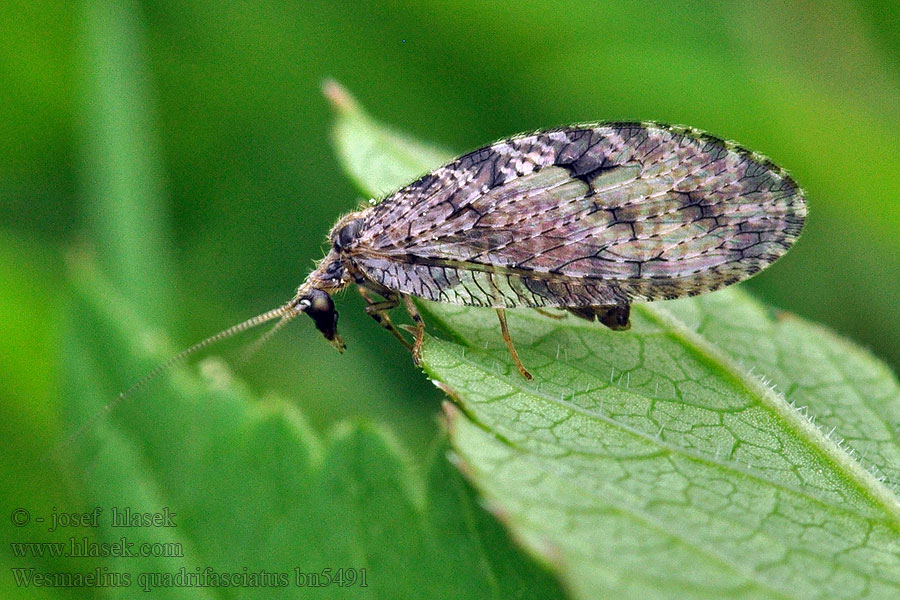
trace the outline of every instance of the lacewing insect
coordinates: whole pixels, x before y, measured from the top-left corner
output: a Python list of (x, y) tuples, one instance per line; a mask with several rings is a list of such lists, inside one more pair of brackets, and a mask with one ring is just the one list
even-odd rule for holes
[[(220, 339), (274, 319), (281, 319), (269, 335), (302, 312), (311, 317), (318, 330), (341, 352), (345, 346), (337, 331), (338, 315), (331, 295), (354, 284), (367, 302), (366, 312), (410, 348), (418, 363), (425, 327), (412, 298), (496, 309), (502, 336), (522, 376), (532, 378), (518, 357), (506, 326), (506, 308), (557, 308), (616, 330), (628, 330), (630, 303), (697, 295), (746, 279), (784, 255), (800, 234), (806, 213), (804, 194), (792, 178), (763, 156), (695, 129), (651, 123), (629, 122), (569, 126), (508, 138), (467, 154), (427, 174), (374, 205), (342, 217), (329, 234), (330, 251), (286, 304), (222, 332), (182, 352), (137, 383), (138, 387), (171, 364)], [(402, 304), (414, 322), (414, 342), (407, 341), (387, 313)]]

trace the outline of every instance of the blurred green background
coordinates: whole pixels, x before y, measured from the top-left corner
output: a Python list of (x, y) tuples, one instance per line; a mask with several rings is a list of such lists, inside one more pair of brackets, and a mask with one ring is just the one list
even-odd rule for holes
[[(745, 285), (768, 303), (825, 324), (866, 346), (896, 369), (900, 362), (900, 5), (893, 1), (622, 3), (561, 1), (550, 3), (468, 2), (243, 2), (208, 0), (59, 2), (8, 0), (0, 6), (0, 406), (2, 481), (18, 497), (65, 488), (50, 465), (35, 460), (61, 435), (60, 399), (68, 392), (60, 382), (71, 280), (68, 258), (89, 255), (146, 320), (180, 347), (287, 300), (322, 253), (324, 236), (340, 214), (354, 208), (361, 197), (340, 169), (328, 142), (332, 118), (319, 88), (331, 76), (349, 88), (375, 117), (421, 138), (461, 152), (516, 132), (580, 121), (650, 119), (696, 126), (764, 153), (789, 170), (808, 192), (810, 215), (803, 238), (782, 261)], [(320, 431), (344, 417), (361, 415), (391, 427), (415, 455), (438, 431), (439, 393), (412, 365), (407, 352), (363, 313), (361, 298), (349, 293), (338, 301), (348, 352), (340, 357), (305, 320), (288, 329), (238, 372), (256, 391), (275, 390), (298, 405)], [(18, 478), (25, 467), (35, 478), (25, 487)]]

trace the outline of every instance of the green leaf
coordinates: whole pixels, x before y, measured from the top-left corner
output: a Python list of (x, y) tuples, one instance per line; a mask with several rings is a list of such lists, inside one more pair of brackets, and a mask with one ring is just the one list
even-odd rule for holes
[[(574, 318), (552, 319), (531, 311), (509, 311), (510, 334), (535, 380), (526, 382), (512, 365), (492, 311), (427, 303), (427, 322), (449, 334), (449, 339), (428, 337), (423, 354), (425, 371), (455, 398), (458, 408), (448, 409), (452, 443), (464, 472), (519, 541), (552, 565), (575, 597), (592, 598), (603, 592), (617, 598), (896, 598), (900, 592), (900, 499), (898, 495), (900, 391), (897, 380), (878, 360), (827, 330), (790, 315), (776, 315), (737, 288), (695, 298), (634, 306), (632, 330), (623, 334)], [(359, 112), (351, 118), (341, 112), (337, 131), (348, 140), (354, 122), (366, 122), (354, 132), (359, 137), (379, 127)], [(381, 144), (377, 164), (389, 163), (396, 147), (388, 133), (368, 145)], [(395, 183), (436, 165), (427, 155)], [(350, 171), (363, 175), (370, 172), (359, 159), (341, 155)], [(412, 161), (404, 154), (394, 170)]]
[[(446, 460), (446, 439), (437, 440), (431, 456), (417, 462), (426, 472), (418, 472), (387, 432), (365, 422), (339, 425), (324, 439), (313, 433), (295, 407), (275, 397), (257, 398), (233, 376), (219, 360), (204, 360), (199, 378), (192, 369), (179, 368), (108, 412), (101, 408), (133, 379), (172, 353), (162, 335), (151, 333), (136, 308), (128, 303), (88, 260), (76, 260), (72, 279), (76, 291), (68, 317), (63, 380), (73, 439), (58, 449), (83, 503), (65, 510), (103, 509), (99, 527), (76, 532), (98, 543), (115, 543), (125, 536), (128, 542), (170, 544), (182, 554), (173, 557), (101, 559), (96, 566), (131, 574), (131, 585), (109, 593), (133, 598), (143, 588), (140, 573), (194, 573), (209, 567), (216, 573), (285, 573), (286, 586), (181, 586), (150, 578), (145, 582), (159, 597), (307, 597), (312, 580), (330, 568), (332, 575), (355, 568), (355, 585), (315, 587), (315, 597), (438, 598), (562, 598), (556, 580), (511, 543), (505, 531), (485, 513), (471, 488)], [(112, 509), (175, 513), (174, 527), (112, 528)], [(40, 570), (57, 571), (61, 565), (49, 559)], [(306, 574), (307, 587), (298, 587), (297, 571)], [(94, 565), (83, 559), (77, 568), (88, 572)], [(359, 587), (364, 568), (367, 588)]]
[[(49, 522), (51, 512), (99, 515), (92, 525), (55, 531), (35, 523), (14, 532), (13, 541), (37, 541), (80, 546), (85, 556), (11, 556), (1, 562), (27, 580), (30, 568), (52, 583), (67, 575), (106, 578), (92, 586), (62, 582), (49, 590), (133, 598), (148, 590), (163, 598), (327, 597), (434, 598), (557, 598), (563, 596), (555, 578), (509, 541), (507, 533), (481, 509), (473, 490), (446, 462), (447, 440), (437, 440), (431, 455), (412, 466), (388, 433), (366, 422), (337, 425), (324, 439), (313, 432), (293, 405), (277, 398), (259, 398), (237, 380), (219, 360), (202, 363), (203, 378), (186, 368), (173, 369), (123, 402), (115, 402), (118, 393), (176, 351), (161, 333), (150, 329), (169, 310), (163, 208), (153, 157), (153, 131), (143, 102), (139, 22), (127, 6), (108, 2), (86, 8), (83, 16), (85, 73), (85, 194), (89, 201), (97, 252), (73, 255), (67, 305), (53, 305), (63, 322), (60, 386), (67, 439), (51, 453), (70, 498), (47, 484), (39, 488), (47, 497), (24, 505)], [(163, 525), (116, 527), (114, 513), (163, 516)], [(5, 592), (5, 596), (34, 597), (35, 585), (19, 586)], [(130, 556), (101, 555), (125, 547)], [(27, 472), (21, 481), (36, 489), (34, 478)], [(0, 585), (15, 586), (9, 574)]]
[(361, 190), (375, 199), (379, 199), (429, 170), (454, 157), (450, 152), (421, 143), (401, 133), (392, 130), (370, 119), (357, 102), (341, 85), (331, 79), (323, 84), (323, 92), (331, 103), (338, 117), (334, 125), (333, 139), (346, 172)]
[(77, 47), (81, 118), (79, 125), (81, 192), (85, 200), (85, 213), (91, 228), (91, 238), (96, 247), (98, 260), (107, 276), (130, 298), (134, 298), (151, 322), (164, 323), (172, 303), (165, 201), (160, 144), (155, 132), (146, 67), (147, 61), (143, 30), (131, 4), (109, 0), (83, 3), (78, 14), (79, 36)]

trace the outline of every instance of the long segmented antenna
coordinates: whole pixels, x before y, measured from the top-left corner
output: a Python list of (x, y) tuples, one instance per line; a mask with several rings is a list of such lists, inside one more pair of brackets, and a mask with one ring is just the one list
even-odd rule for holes
[(162, 373), (185, 359), (189, 356), (215, 343), (272, 320), (280, 317), (289, 321), (300, 312), (294, 303), (289, 303), (228, 328), (195, 344), (173, 356), (149, 372), (142, 378), (130, 386), (127, 390), (120, 392), (118, 396), (104, 407), (104, 412), (113, 408), (117, 404), (131, 395)]
[(282, 316), (280, 320), (275, 325), (242, 351), (241, 355), (235, 366), (236, 369), (240, 369), (254, 356), (258, 353), (260, 349), (278, 333), (288, 322), (292, 320), (295, 315), (289, 313)]
[[(304, 306), (298, 303), (296, 298), (283, 306), (273, 309), (221, 331), (193, 345), (171, 357), (153, 369), (97, 411), (93, 417), (80, 427), (62, 444), (58, 447), (57, 451), (67, 447), (87, 430), (93, 426), (102, 416), (109, 413), (120, 403), (132, 395), (164, 372), (193, 354), (213, 344), (280, 317), (281, 319), (274, 330), (280, 329), (288, 321), (292, 319), (305, 310)], [(268, 340), (272, 331), (263, 338)], [(48, 454), (47, 458), (56, 453)]]

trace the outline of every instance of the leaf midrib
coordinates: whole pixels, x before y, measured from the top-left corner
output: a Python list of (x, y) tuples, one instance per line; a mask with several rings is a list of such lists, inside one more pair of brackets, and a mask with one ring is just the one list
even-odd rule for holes
[[(649, 442), (659, 448), (660, 452), (651, 453), (656, 456), (663, 451), (676, 456), (681, 456), (691, 461), (738, 473), (745, 477), (774, 488), (786, 491), (809, 500), (827, 509), (865, 519), (870, 518), (850, 510), (845, 505), (832, 503), (823, 498), (811, 494), (808, 490), (763, 477), (755, 471), (742, 468), (740, 463), (724, 462), (681, 446), (670, 444), (661, 439), (602, 414), (592, 412), (568, 401), (546, 395), (519, 383), (517, 374), (503, 380), (506, 384), (515, 388), (518, 392), (549, 404), (556, 404), (589, 419), (600, 421), (636, 438)], [(491, 426), (478, 420), (469, 410), (464, 410), (467, 418), (483, 430), (508, 446), (524, 454), (533, 454), (533, 452), (507, 437)], [(456, 359), (494, 377), (498, 376), (485, 370), (481, 364), (459, 356)], [(594, 453), (566, 447), (566, 454), (595, 457)], [(643, 454), (633, 460), (648, 458), (648, 454)]]
[[(620, 489), (621, 493), (633, 497), (635, 502), (616, 502), (608, 496), (602, 496), (578, 486), (573, 486), (570, 479), (545, 467), (545, 461), (538, 460), (531, 464), (545, 476), (555, 478), (569, 488), (589, 498), (600, 498), (614, 510), (631, 519), (639, 522), (679, 541), (699, 553), (707, 555), (765, 589), (771, 589), (783, 598), (795, 598), (763, 581), (758, 580), (754, 570), (746, 570), (729, 558), (716, 554), (680, 532), (668, 529), (665, 523), (661, 522), (652, 515), (637, 511), (633, 507), (639, 505), (640, 497)], [(836, 506), (787, 486), (761, 478), (752, 472), (733, 467), (728, 464), (723, 466), (742, 473), (749, 478), (763, 482), (777, 488), (795, 492), (819, 505), (838, 512), (850, 514), (863, 520), (867, 519), (841, 506)], [(475, 426), (522, 455), (537, 456), (532, 452), (473, 418), (470, 412), (464, 410), (467, 419)], [(843, 567), (868, 578), (876, 578), (881, 581), (892, 584), (897, 583), (869, 571), (861, 570), (856, 563), (841, 563)], [(549, 506), (572, 513), (571, 505), (559, 505), (544, 499), (541, 507)], [(756, 533), (764, 538), (780, 544), (781, 542), (764, 531), (756, 529)], [(534, 525), (529, 519), (521, 517), (510, 517), (520, 522)], [(701, 456), (702, 461), (716, 463)], [(571, 451), (570, 454), (582, 454), (577, 451)], [(680, 453), (692, 458), (686, 451)], [(475, 367), (480, 365), (465, 361)], [(485, 486), (479, 486), (483, 491)], [(477, 481), (474, 477), (469, 479)], [(589, 510), (580, 512), (593, 512)]]
[[(871, 416), (879, 422), (889, 437), (888, 441), (896, 448), (900, 448), (900, 430), (892, 426), (878, 408), (897, 398), (891, 392), (879, 397), (869, 396), (861, 392), (860, 385), (867, 383), (876, 384), (882, 382), (882, 378), (889, 378), (897, 388), (894, 374), (881, 363), (876, 363), (880, 376), (862, 380), (848, 374), (845, 360), (840, 360), (829, 345), (823, 345), (821, 354), (833, 371), (840, 374), (840, 383), (852, 389), (859, 403), (865, 406), (870, 412)], [(767, 322), (765, 334), (774, 340), (778, 358), (765, 364), (778, 367), (779, 359), (785, 350), (778, 341), (781, 321), (793, 322), (801, 322), (801, 319), (790, 313), (779, 319), (778, 323)], [(803, 385), (793, 381), (783, 396), (790, 397), (796, 390), (806, 394), (818, 388), (835, 386), (835, 382), (823, 382), (816, 385)], [(847, 348), (848, 341), (826, 328), (810, 322), (809, 326), (814, 327), (823, 335), (827, 336), (840, 343), (847, 349), (859, 355), (867, 354), (858, 348)], [(866, 458), (854, 446), (853, 442), (866, 441), (865, 438), (857, 438), (843, 437), (854, 453), (861, 455), (857, 461), (863, 469), (867, 469), (862, 461)], [(705, 338), (704, 329), (712, 324), (713, 319), (709, 315), (703, 314), (697, 328), (697, 334)], [(869, 461), (872, 466), (880, 470), (883, 466), (873, 461)], [(832, 431), (844, 424), (837, 423), (832, 426)], [(887, 487), (890, 492), (897, 494), (896, 488)], [(830, 439), (830, 435), (825, 437), (832, 443), (838, 445)], [(854, 455), (847, 452), (848, 456), (854, 460)], [(871, 473), (878, 480), (877, 473)]]
[(759, 405), (784, 424), (788, 430), (792, 431), (837, 472), (845, 476), (845, 481), (852, 482), (862, 494), (882, 507), (890, 519), (890, 524), (895, 531), (900, 532), (900, 499), (872, 473), (826, 436), (822, 430), (791, 407), (784, 398), (765, 385), (760, 379), (745, 371), (716, 346), (691, 329), (682, 321), (663, 308), (646, 305), (638, 305), (640, 312), (669, 331), (682, 343), (721, 368), (743, 387), (748, 394), (760, 400)]
[[(710, 342), (690, 329), (680, 320), (663, 308), (638, 303), (635, 308), (686, 347), (717, 366), (751, 397), (759, 400), (758, 405), (792, 431), (848, 482), (853, 482), (861, 494), (883, 509), (889, 518), (885, 520), (895, 531), (900, 532), (900, 505), (890, 489), (877, 480), (874, 475), (824, 435), (820, 429), (787, 405), (785, 401), (766, 387), (753, 375), (746, 373)], [(808, 499), (822, 506), (866, 520), (872, 517), (812, 494), (809, 490), (765, 478), (753, 471), (743, 469), (736, 463), (725, 463), (682, 447), (667, 444), (661, 439), (630, 427), (609, 417), (591, 412), (563, 399), (547, 396), (535, 388), (527, 387), (515, 377), (504, 378), (504, 382), (520, 392), (549, 403), (559, 405), (588, 418), (599, 420), (637, 438), (646, 440), (675, 455), (681, 455), (688, 459), (740, 473), (753, 479)], [(492, 434), (503, 438), (504, 442), (518, 449), (518, 445), (474, 418), (470, 411), (466, 411), (467, 416), (480, 427)], [(522, 310), (521, 316), (536, 322), (544, 318)], [(462, 357), (457, 358), (486, 373), (483, 366)], [(783, 403), (788, 410), (776, 410), (777, 403)], [(844, 457), (842, 461), (832, 460), (834, 454)], [(470, 345), (470, 349), (480, 353), (480, 349)], [(493, 377), (500, 377), (495, 373), (487, 373)], [(446, 321), (441, 325), (448, 327)], [(443, 317), (436, 315), (442, 321)]]

